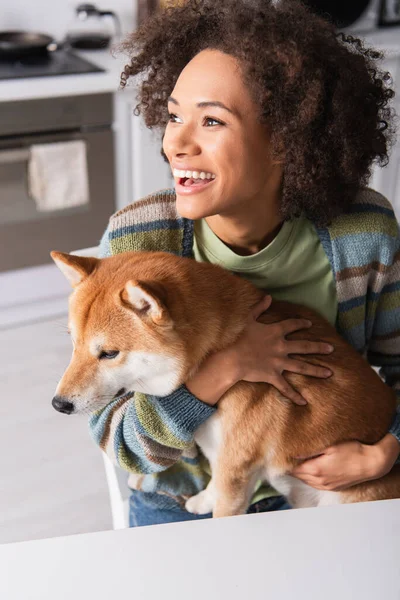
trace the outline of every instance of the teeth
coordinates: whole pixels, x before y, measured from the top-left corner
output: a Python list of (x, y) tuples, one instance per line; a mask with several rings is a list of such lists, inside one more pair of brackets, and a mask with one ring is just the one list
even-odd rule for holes
[(182, 170), (177, 169), (173, 169), (173, 173), (174, 177), (184, 178), (203, 179), (215, 179), (215, 174), (210, 173), (210, 172)]

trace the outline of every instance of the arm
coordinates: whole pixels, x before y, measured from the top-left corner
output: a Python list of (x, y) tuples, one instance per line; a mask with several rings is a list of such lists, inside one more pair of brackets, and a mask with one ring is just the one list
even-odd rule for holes
[(178, 390), (167, 396), (160, 398), (139, 393), (129, 394), (110, 403), (103, 409), (91, 415), (89, 422), (90, 431), (94, 440), (111, 459), (123, 469), (136, 474), (147, 474), (163, 471), (178, 461), (184, 451), (193, 445), (194, 431), (207, 419), (212, 415), (216, 409), (200, 401), (189, 392), (185, 386), (181, 386)]
[(384, 265), (379, 265), (379, 270), (374, 267), (370, 268), (369, 281), (373, 290), (368, 290), (369, 294), (366, 313), (369, 317), (366, 326), (369, 337), (367, 357), (370, 364), (380, 368), (380, 373), (386, 384), (395, 390), (398, 401), (397, 411), (388, 433), (375, 445), (367, 445), (356, 442), (348, 442), (328, 448), (318, 458), (310, 458), (293, 470), (292, 474), (313, 487), (323, 490), (339, 490), (361, 482), (379, 478), (388, 473), (399, 458), (400, 448), (400, 232), (397, 224), (397, 236), (386, 236), (391, 240), (390, 251), (386, 248)]
[[(376, 309), (371, 338), (368, 349), (367, 357), (370, 364), (380, 368), (380, 373), (386, 384), (393, 388), (397, 397), (397, 412), (389, 430), (389, 435), (394, 437), (398, 443), (397, 456), (400, 450), (400, 233), (399, 228), (397, 224), (397, 236), (393, 242), (390, 258), (383, 274)], [(376, 302), (376, 298), (372, 298), (371, 303)]]
[[(126, 470), (138, 474), (156, 473), (165, 470), (179, 460), (183, 452), (192, 446), (194, 433), (199, 426), (214, 413), (216, 409), (199, 400), (183, 385), (171, 394), (162, 398), (136, 393), (114, 400), (103, 409), (91, 415), (89, 422), (90, 432), (95, 442), (107, 453), (111, 460)], [(109, 231), (107, 228), (101, 240), (99, 257), (103, 258), (111, 255), (109, 239)]]

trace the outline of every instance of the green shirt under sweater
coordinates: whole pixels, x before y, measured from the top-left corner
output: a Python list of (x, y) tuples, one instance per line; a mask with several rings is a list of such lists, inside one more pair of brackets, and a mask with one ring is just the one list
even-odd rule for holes
[[(256, 286), (272, 294), (274, 298), (304, 305), (315, 310), (324, 316), (334, 326), (337, 316), (337, 296), (335, 283), (330, 263), (314, 227), (306, 218), (300, 218), (289, 222), (285, 222), (277, 235), (270, 244), (256, 254), (244, 256), (236, 254), (217, 237), (204, 219), (194, 222), (194, 232), (193, 253), (196, 261), (217, 264), (244, 277)], [(258, 490), (252, 500), (254, 502), (277, 493), (272, 487), (259, 483), (257, 485)]]
[(244, 277), (256, 286), (272, 294), (275, 299), (301, 304), (315, 310), (327, 319), (334, 326), (337, 316), (337, 298), (336, 287), (330, 263), (312, 223), (304, 218), (300, 218), (284, 223), (278, 234), (270, 244), (256, 254), (245, 256), (237, 255), (217, 237), (204, 219), (194, 222), (194, 242), (193, 247), (194, 257), (197, 261), (217, 264)]

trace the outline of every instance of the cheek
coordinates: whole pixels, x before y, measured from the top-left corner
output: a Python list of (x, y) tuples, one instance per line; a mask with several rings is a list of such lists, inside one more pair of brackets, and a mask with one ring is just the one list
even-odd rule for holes
[(256, 176), (256, 171), (259, 166), (259, 157), (245, 141), (231, 136), (228, 141), (215, 148), (213, 153), (218, 170), (224, 180), (224, 184), (229, 184), (230, 180), (235, 185), (242, 181), (247, 183)]

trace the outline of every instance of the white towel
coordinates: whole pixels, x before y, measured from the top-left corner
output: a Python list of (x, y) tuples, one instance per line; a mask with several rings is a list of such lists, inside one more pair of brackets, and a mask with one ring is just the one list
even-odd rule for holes
[(35, 201), (37, 210), (42, 212), (47, 211), (54, 211), (84, 205), (89, 202), (89, 191), (86, 152), (86, 143), (81, 140), (68, 142), (34, 145), (31, 148), (30, 158), (28, 168), (28, 176), (29, 194)]

